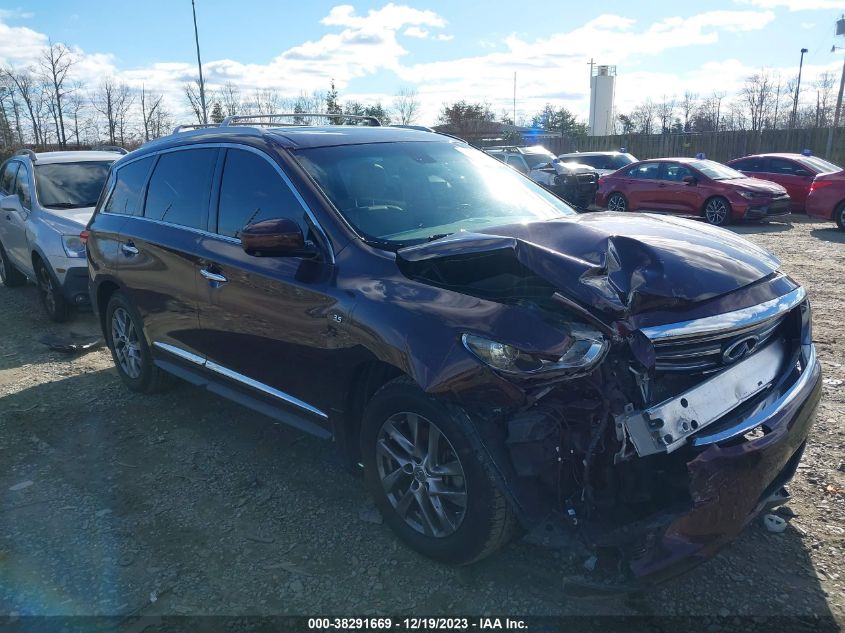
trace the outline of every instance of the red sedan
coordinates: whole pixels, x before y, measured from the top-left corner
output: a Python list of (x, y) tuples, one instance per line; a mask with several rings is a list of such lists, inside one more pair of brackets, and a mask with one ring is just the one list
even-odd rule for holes
[(776, 182), (784, 186), (793, 200), (794, 210), (806, 211), (809, 216), (836, 221), (840, 229), (845, 230), (845, 172), (838, 165), (814, 156), (781, 153), (756, 155), (730, 161), (728, 165), (742, 172)]
[(786, 189), (775, 183), (748, 177), (736, 170), (711, 160), (684, 158), (663, 158), (638, 162), (600, 179), (595, 203), (612, 211), (657, 211), (704, 218), (708, 222), (715, 225), (724, 225), (734, 221), (750, 219), (756, 220), (789, 216), (791, 204)]

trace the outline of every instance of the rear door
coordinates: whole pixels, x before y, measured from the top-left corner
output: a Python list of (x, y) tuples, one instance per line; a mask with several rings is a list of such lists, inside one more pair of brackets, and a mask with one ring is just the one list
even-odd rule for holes
[(648, 162), (637, 165), (629, 170), (622, 178), (624, 182), (624, 193), (628, 199), (629, 209), (634, 210), (649, 210), (660, 209), (662, 199), (660, 188), (661, 182), (659, 178), (660, 162)]
[(807, 196), (815, 175), (806, 167), (793, 160), (781, 157), (769, 157), (766, 161), (765, 171), (754, 176), (775, 182), (785, 187), (792, 201), (792, 209), (798, 211), (804, 211)]
[(195, 362), (202, 362), (197, 348), (198, 334), (198, 295), (197, 284), (198, 266), (197, 243), (206, 226), (212, 186), (219, 150), (211, 147), (193, 147), (165, 151), (158, 156), (149, 180), (141, 216), (129, 215), (120, 230), (118, 265), (119, 275), (133, 304), (142, 316), (147, 339), (156, 352), (164, 351)]
[(325, 416), (314, 404), (324, 399), (326, 373), (331, 373), (337, 345), (331, 319), (331, 309), (338, 301), (338, 292), (333, 282), (334, 267), (329, 253), (320, 261), (291, 257), (264, 257), (247, 255), (241, 247), (239, 233), (246, 225), (271, 218), (289, 217), (298, 223), (307, 239), (311, 231), (304, 204), (281, 169), (271, 157), (256, 149), (231, 147), (225, 150), (219, 187), (217, 213), (212, 213), (208, 234), (200, 238), (198, 248), (200, 270), (199, 287), (200, 302), (199, 317), (202, 333), (198, 345), (207, 362), (207, 367), (279, 405), (286, 405), (322, 427), (327, 423)]
[[(20, 165), (19, 161), (10, 160), (5, 163), (0, 171), (0, 197), (5, 197), (14, 194), (15, 178)], [(4, 244), (10, 244), (11, 239), (9, 234), (14, 226), (12, 223), (11, 212), (4, 210), (0, 210), (0, 242)]]

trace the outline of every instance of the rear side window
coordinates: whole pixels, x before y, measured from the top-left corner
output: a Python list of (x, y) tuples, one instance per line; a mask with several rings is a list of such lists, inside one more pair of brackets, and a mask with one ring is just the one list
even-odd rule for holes
[(660, 163), (647, 163), (640, 165), (634, 167), (627, 172), (626, 176), (639, 179), (657, 179)]
[(231, 148), (227, 153), (221, 181), (217, 233), (231, 237), (237, 237), (245, 226), (266, 219), (286, 217), (295, 220), (304, 230), (303, 215), (305, 211), (291, 190), (273, 166), (265, 159), (251, 152)]
[(209, 200), (212, 177), (217, 155), (217, 149), (204, 148), (178, 151), (162, 154), (155, 168), (149, 184), (144, 213), (144, 217), (193, 228), (205, 228), (205, 219)]
[(15, 175), (18, 169), (19, 163), (14, 161), (7, 163), (0, 174), (0, 191), (8, 195), (12, 194), (12, 190)]
[(763, 171), (763, 159), (759, 158), (747, 158), (731, 163), (729, 166), (734, 169), (746, 172), (759, 172)]
[(155, 157), (150, 156), (128, 164), (117, 169), (115, 175), (115, 185), (112, 193), (104, 208), (104, 212), (136, 216), (141, 215), (142, 190)]

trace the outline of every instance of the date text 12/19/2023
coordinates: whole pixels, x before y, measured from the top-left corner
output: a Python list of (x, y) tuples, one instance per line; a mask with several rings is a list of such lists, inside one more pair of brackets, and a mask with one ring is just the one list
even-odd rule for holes
[(524, 620), (518, 618), (500, 617), (477, 617), (473, 618), (459, 617), (410, 617), (400, 618), (378, 617), (315, 617), (308, 619), (308, 629), (313, 631), (352, 630), (374, 631), (381, 630), (417, 631), (444, 630), (468, 631), (473, 630), (526, 630), (528, 626)]

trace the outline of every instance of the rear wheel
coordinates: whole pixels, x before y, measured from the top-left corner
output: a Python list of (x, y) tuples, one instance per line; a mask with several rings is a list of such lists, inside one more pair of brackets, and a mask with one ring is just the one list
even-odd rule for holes
[(607, 200), (607, 207), (608, 211), (623, 212), (627, 211), (628, 204), (626, 198), (622, 194), (618, 193), (613, 193)]
[(423, 392), (408, 378), (398, 378), (377, 392), (365, 409), (361, 435), (361, 452), (367, 484), (385, 521), (406, 544), (426, 556), (454, 564), (467, 564), (485, 557), (509, 541), (516, 532), (517, 526), (512, 508), (495, 483), (490, 467), (482, 462), (470, 441), (466, 425), (472, 424), (464, 415)]
[(63, 322), (68, 320), (72, 313), (72, 306), (65, 300), (57, 280), (44, 261), (40, 259), (36, 259), (35, 266), (36, 277), (42, 303), (50, 319), (55, 322)]
[(110, 298), (106, 311), (106, 331), (107, 343), (111, 351), (115, 365), (122, 380), (133, 391), (145, 393), (154, 393), (163, 390), (172, 383), (172, 377), (154, 364), (150, 351), (143, 334), (142, 321), (123, 294), (116, 292)]
[(723, 226), (729, 224), (731, 211), (730, 203), (724, 197), (715, 197), (708, 200), (705, 205), (703, 213), (704, 219), (710, 224), (717, 226)]
[(834, 219), (837, 225), (840, 230), (845, 231), (845, 201), (839, 203), (834, 212)]
[(0, 244), (0, 283), (7, 287), (18, 287), (26, 284), (26, 276), (16, 269), (8, 259), (2, 244)]

